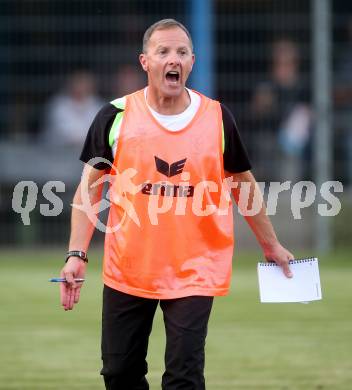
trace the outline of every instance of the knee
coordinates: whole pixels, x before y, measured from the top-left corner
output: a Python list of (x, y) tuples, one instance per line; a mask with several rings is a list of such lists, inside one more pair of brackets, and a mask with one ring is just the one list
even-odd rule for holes
[(105, 354), (102, 356), (103, 366), (101, 371), (101, 375), (108, 377), (119, 377), (121, 378), (130, 376), (134, 378), (140, 378), (144, 377), (147, 372), (147, 366), (146, 362), (140, 362), (136, 361), (128, 354)]

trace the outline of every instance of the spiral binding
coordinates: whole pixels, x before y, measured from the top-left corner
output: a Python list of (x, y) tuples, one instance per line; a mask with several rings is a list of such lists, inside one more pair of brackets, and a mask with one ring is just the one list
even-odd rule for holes
[[(314, 257), (310, 257), (308, 258), (296, 259), (289, 261), (289, 264), (293, 264), (304, 263), (310, 262), (314, 260), (316, 260), (318, 259)], [(279, 265), (274, 262), (263, 262), (259, 263), (259, 266), (268, 267), (277, 266)]]

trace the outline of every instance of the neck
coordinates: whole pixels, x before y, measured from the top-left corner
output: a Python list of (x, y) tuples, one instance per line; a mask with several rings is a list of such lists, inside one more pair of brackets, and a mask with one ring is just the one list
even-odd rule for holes
[(176, 115), (182, 113), (189, 106), (191, 101), (188, 93), (186, 89), (178, 96), (166, 96), (162, 95), (159, 91), (155, 89), (148, 85), (147, 94), (147, 102), (150, 107), (154, 110), (160, 114), (165, 115)]

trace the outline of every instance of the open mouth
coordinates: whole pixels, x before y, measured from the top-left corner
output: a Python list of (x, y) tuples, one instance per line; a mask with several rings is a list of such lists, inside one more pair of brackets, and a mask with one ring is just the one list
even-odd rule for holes
[(177, 83), (179, 81), (180, 77), (180, 75), (178, 71), (170, 71), (166, 73), (166, 80), (173, 83)]

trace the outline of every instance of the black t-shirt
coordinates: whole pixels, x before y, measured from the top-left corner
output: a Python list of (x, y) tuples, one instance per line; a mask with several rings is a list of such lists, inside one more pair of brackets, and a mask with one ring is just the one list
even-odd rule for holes
[[(111, 127), (117, 114), (123, 110), (117, 108), (109, 102), (97, 114), (89, 129), (81, 155), (80, 160), (86, 163), (91, 159), (95, 157), (102, 157), (113, 163), (113, 156), (111, 147), (109, 144), (109, 135)], [(227, 171), (233, 173), (240, 173), (251, 169), (251, 165), (246, 151), (239, 134), (235, 120), (228, 108), (221, 103), (222, 118), (224, 129), (225, 149), (223, 154), (224, 168)], [(100, 163), (93, 166), (98, 169), (106, 169), (108, 165)]]

